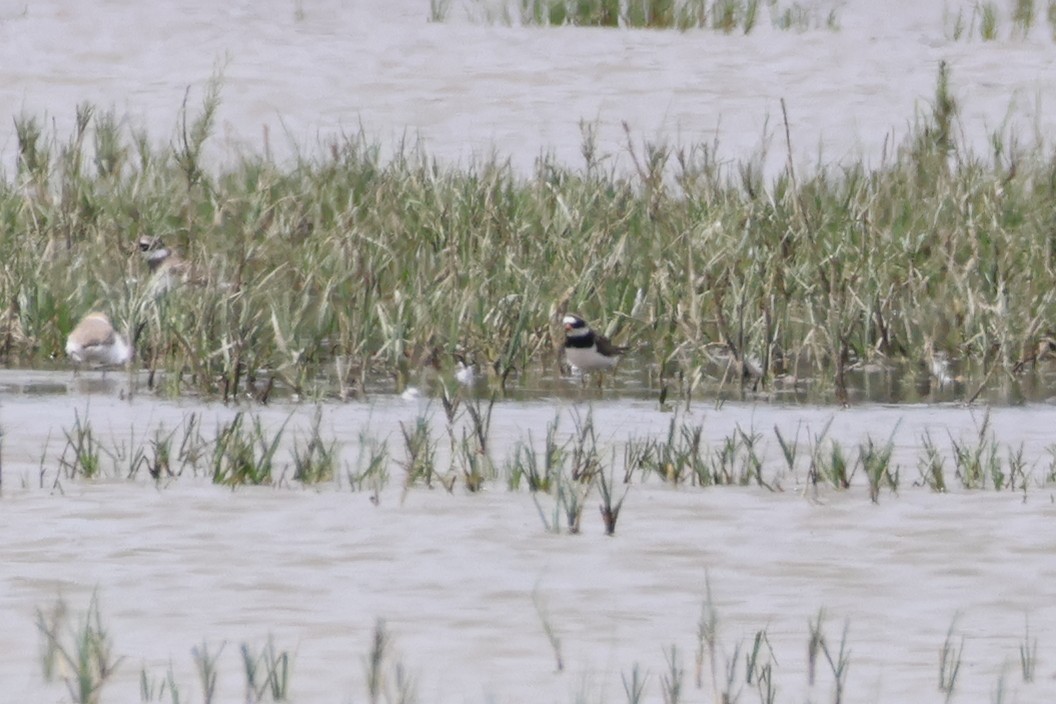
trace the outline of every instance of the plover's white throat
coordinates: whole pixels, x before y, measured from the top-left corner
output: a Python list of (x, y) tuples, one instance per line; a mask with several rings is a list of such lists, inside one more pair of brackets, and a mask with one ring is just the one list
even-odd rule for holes
[(570, 314), (564, 316), (563, 321), (565, 333), (565, 353), (568, 363), (584, 372), (601, 371), (613, 368), (626, 348), (613, 345), (607, 338), (594, 332), (582, 318)]
[(103, 312), (91, 312), (83, 318), (68, 336), (65, 348), (67, 354), (75, 363), (102, 366), (118, 366), (126, 364), (131, 358), (132, 350), (121, 335), (116, 331), (108, 317)]

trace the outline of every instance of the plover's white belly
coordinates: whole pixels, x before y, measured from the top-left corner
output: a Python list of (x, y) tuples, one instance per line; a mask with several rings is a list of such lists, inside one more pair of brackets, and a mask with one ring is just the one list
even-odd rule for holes
[(122, 365), (129, 361), (131, 356), (129, 348), (121, 337), (117, 336), (112, 343), (105, 344), (81, 346), (75, 342), (67, 342), (66, 353), (77, 363), (86, 363), (90, 365), (115, 366)]
[(609, 369), (616, 365), (618, 357), (614, 356), (610, 357), (600, 354), (593, 345), (588, 348), (566, 347), (565, 352), (568, 363), (586, 372)]

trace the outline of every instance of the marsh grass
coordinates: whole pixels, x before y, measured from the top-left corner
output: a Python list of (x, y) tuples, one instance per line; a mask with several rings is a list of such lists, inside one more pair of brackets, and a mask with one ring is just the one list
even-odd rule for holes
[(532, 602), (554, 657), (556, 672), (562, 672), (565, 665), (562, 650), (561, 640), (554, 623), (546, 601), (541, 592), (538, 583), (532, 590)]
[[(719, 639), (719, 612), (713, 599), (709, 577), (705, 574), (705, 595), (696, 627), (695, 685), (698, 690), (704, 689), (706, 673), (711, 685), (711, 701), (732, 703), (739, 701), (746, 687), (753, 688), (763, 704), (772, 704), (776, 697), (777, 687), (773, 679), (776, 662), (766, 629), (756, 631), (751, 648), (744, 650), (742, 642), (736, 643), (730, 651)], [(743, 669), (741, 657), (744, 652)]]
[(921, 482), (935, 492), (944, 493), (948, 490), (945, 477), (945, 459), (931, 437), (930, 432), (926, 432), (920, 441), (923, 453), (918, 459), (918, 467), (921, 477)]
[(47, 680), (60, 675), (66, 684), (71, 700), (77, 704), (100, 704), (102, 690), (123, 659), (114, 655), (112, 638), (102, 622), (97, 595), (93, 594), (86, 612), (76, 625), (71, 624), (67, 605), (60, 599), (46, 612), (38, 608), (36, 615), (37, 629), (43, 640), (41, 655), (42, 669)]
[(682, 701), (682, 694), (685, 672), (680, 659), (676, 645), (672, 645), (664, 650), (666, 665), (666, 669), (660, 676), (662, 698), (665, 704), (677, 704)]
[[(1001, 21), (1002, 15), (998, 4), (989, 0), (973, 3), (968, 10), (964, 6), (958, 7), (955, 14), (947, 9), (944, 16), (945, 33), (948, 38), (955, 41), (980, 39), (985, 42), (999, 40), (1002, 28)], [(1024, 40), (1028, 38), (1037, 22), (1037, 9), (1033, 0), (1011, 0), (1007, 4), (1010, 10), (1009, 18), (1011, 26), (1010, 38)], [(1052, 35), (1056, 38), (1056, 32)]]
[(141, 470), (146, 469), (149, 473), (151, 468), (148, 453), (148, 445), (141, 440), (137, 440), (135, 428), (131, 427), (127, 440), (113, 440), (109, 454), (114, 470), (115, 475), (130, 479), (135, 478)]
[(630, 439), (625, 446), (624, 461), (627, 473), (626, 482), (636, 469), (647, 475), (655, 475), (664, 481), (674, 484), (691, 483), (699, 486), (730, 485), (744, 486), (752, 483), (774, 490), (773, 481), (763, 478), (763, 460), (760, 453), (762, 436), (754, 431), (746, 431), (738, 425), (732, 434), (726, 436), (718, 447), (713, 448), (703, 440), (704, 430), (701, 424), (690, 425), (678, 417), (672, 417), (665, 440), (661, 438)]
[(612, 462), (607, 473), (603, 470), (595, 473), (595, 480), (601, 500), (599, 507), (605, 529), (605, 533), (610, 536), (614, 535), (621, 509), (630, 487), (625, 484), (623, 492), (617, 500), (615, 496), (615, 475)]
[(593, 411), (589, 408), (585, 416), (581, 415), (577, 409), (573, 409), (572, 418), (574, 426), (573, 434), (569, 441), (570, 449), (564, 454), (570, 459), (569, 476), (571, 480), (580, 483), (589, 484), (601, 469), (596, 429), (593, 420)]
[(102, 458), (104, 451), (92, 428), (91, 422), (86, 416), (83, 421), (79, 411), (75, 410), (75, 418), (73, 427), (68, 430), (64, 429), (66, 444), (59, 459), (60, 472), (68, 479), (80, 478), (91, 479), (99, 477), (102, 472)]
[[(823, 28), (835, 31), (839, 27), (837, 5), (824, 9), (820, 5), (796, 2), (785, 4), (777, 0), (519, 0), (515, 3), (500, 4), (499, 8), (487, 7), (480, 13), (486, 21), (510, 24), (517, 22), (523, 26), (582, 26), (615, 28), (693, 30), (708, 29), (726, 34), (739, 33), (748, 34), (757, 28), (762, 12), (768, 12), (772, 26), (778, 29), (800, 31)], [(431, 17), (439, 17), (434, 4)]]
[(1034, 682), (1037, 671), (1038, 643), (1037, 637), (1032, 637), (1028, 616), (1025, 621), (1025, 633), (1023, 641), (1020, 644), (1018, 650), (1020, 667), (1023, 680), (1026, 683)]
[[(560, 509), (565, 519), (565, 524), (569, 534), (578, 534), (581, 529), (581, 520), (586, 501), (593, 484), (589, 482), (581, 482), (561, 472), (558, 476), (556, 491), (555, 513)], [(556, 531), (558, 524), (554, 523), (552, 528)]]
[(446, 20), (450, 11), (450, 0), (430, 0), (429, 22), (442, 22)]
[[(987, 41), (994, 41), (998, 39), (1001, 30), (1000, 11), (998, 4), (989, 0), (973, 4), (967, 17), (963, 6), (958, 8), (956, 16), (947, 10), (944, 19), (947, 37), (956, 41), (977, 38)], [(1023, 40), (1029, 38), (1037, 22), (1038, 8), (1034, 0), (1012, 0), (1006, 4), (1011, 8), (1008, 18), (1012, 25), (1011, 38)], [(1054, 20), (1054, 3), (1050, 0), (1045, 9), (1045, 18), (1048, 22), (1054, 39), (1056, 35)]]
[(562, 444), (559, 440), (560, 414), (556, 414), (553, 421), (548, 422), (541, 455), (535, 448), (535, 444), (530, 429), (526, 441), (519, 441), (514, 444), (513, 457), (506, 464), (507, 486), (512, 489), (517, 489), (524, 480), (529, 491), (549, 493), (554, 486), (566, 456), (566, 444)]
[[(492, 412), (498, 395), (493, 392), (486, 406), (480, 397), (471, 396), (463, 398), (461, 394), (452, 395), (448, 390), (447, 386), (443, 384), (441, 400), (446, 418), (451, 458), (467, 490), (471, 492), (480, 491), (486, 480), (495, 479), (497, 473), (489, 451), (489, 437)], [(463, 416), (468, 422), (459, 429), (458, 422)], [(444, 484), (450, 490), (454, 480), (453, 475), (450, 482)]]
[(965, 489), (985, 489), (989, 478), (995, 490), (1004, 488), (1005, 478), (999, 456), (999, 448), (991, 428), (991, 417), (988, 409), (981, 423), (977, 425), (977, 434), (974, 443), (967, 441), (959, 441), (950, 434), (950, 440), (953, 451), (953, 457), (956, 469), (955, 474)]
[(370, 704), (378, 704), (382, 702), (397, 704), (414, 704), (418, 699), (415, 685), (402, 661), (397, 658), (393, 646), (393, 640), (383, 619), (377, 619), (372, 634), (371, 645), (364, 663), (365, 679), (367, 699)]
[(809, 621), (808, 654), (808, 682), (812, 687), (815, 683), (819, 663), (824, 656), (824, 663), (828, 664), (833, 679), (833, 689), (832, 702), (837, 703), (842, 702), (846, 686), (850, 663), (850, 652), (847, 639), (849, 628), (849, 621), (845, 621), (838, 644), (833, 644), (828, 638), (825, 631), (826, 614), (822, 608), (814, 618)]
[(200, 646), (194, 646), (191, 651), (192, 658), (201, 688), (202, 696), (202, 704), (212, 704), (216, 695), (216, 690), (218, 675), (218, 661), (224, 647), (223, 643), (215, 652), (211, 652), (208, 645), (204, 640)]
[(962, 635), (959, 642), (955, 643), (955, 633), (958, 616), (954, 616), (954, 620), (950, 622), (945, 638), (939, 651), (939, 689), (945, 696), (945, 701), (954, 700), (954, 691), (957, 687), (957, 679), (961, 671), (961, 665), (963, 661), (964, 649), (964, 636)]
[[(705, 690), (710, 675), (711, 690), (707, 700), (732, 704), (746, 698), (768, 704), (776, 703), (778, 663), (766, 627), (756, 630), (747, 648), (740, 641), (731, 649), (720, 640), (718, 611), (711, 591), (710, 580), (705, 574), (705, 595), (696, 628), (695, 678), (689, 674), (677, 644), (661, 647), (662, 667), (658, 678), (659, 698), (647, 692), (650, 676), (636, 662), (629, 673), (620, 673), (627, 702), (631, 703), (654, 700), (674, 703), (701, 697), (688, 691), (690, 686)], [(80, 704), (104, 704), (103, 691), (124, 659), (114, 653), (113, 640), (100, 615), (97, 595), (93, 595), (87, 610), (80, 619), (72, 618), (66, 602), (59, 598), (48, 609), (36, 609), (36, 625), (41, 638), (40, 655), (41, 671), (46, 681), (62, 680), (71, 701)], [(419, 699), (414, 679), (395, 652), (394, 640), (383, 619), (376, 619), (362, 664), (363, 698), (371, 704), (415, 704)], [(850, 624), (845, 619), (838, 642), (829, 639), (824, 607), (808, 620), (806, 672), (810, 701), (818, 701), (814, 688), (831, 680), (830, 702), (845, 702), (851, 663)], [(243, 641), (237, 654), (245, 689), (241, 699), (248, 704), (294, 701), (291, 688), (294, 658), (289, 651), (277, 648), (271, 635), (260, 649)], [(956, 614), (939, 649), (938, 683), (945, 700), (952, 702), (963, 662), (964, 637), (957, 632)], [(202, 704), (218, 701), (217, 685), (224, 644), (212, 649), (204, 640), (190, 650), (200, 689)], [(184, 688), (176, 679), (171, 661), (159, 677), (142, 668), (139, 677), (140, 701), (173, 704), (184, 701)], [(564, 638), (538, 583), (533, 587), (531, 599), (554, 660), (556, 676), (570, 669), (564, 654)], [(1024, 683), (1034, 682), (1038, 669), (1038, 640), (1033, 635), (1028, 621), (1018, 650)], [(1008, 664), (1004, 663), (995, 685), (996, 701), (1005, 695)], [(574, 695), (574, 701), (597, 701), (584, 691)]]
[(433, 430), (428, 417), (424, 414), (419, 414), (410, 426), (400, 421), (400, 429), (404, 447), (404, 458), (402, 465), (405, 472), (405, 487), (409, 488), (414, 485), (420, 483), (429, 488), (433, 487), (433, 482), (437, 475), (436, 459), (437, 441), (433, 435)]
[(293, 478), (304, 484), (315, 484), (333, 480), (337, 463), (337, 441), (324, 439), (321, 429), (323, 413), (322, 406), (317, 406), (313, 415), (307, 438), (300, 437), (296, 440), (292, 450), (294, 471)]
[(777, 663), (767, 632), (765, 629), (755, 632), (752, 648), (745, 654), (745, 684), (756, 687), (761, 704), (774, 704), (777, 694), (777, 687), (773, 679), (774, 669)]
[(707, 664), (712, 684), (714, 699), (718, 700), (719, 695), (718, 672), (719, 645), (718, 636), (719, 616), (711, 593), (710, 577), (705, 573), (705, 594), (701, 607), (701, 612), (698, 618), (696, 635), (697, 647), (695, 661), (695, 682), (698, 689), (703, 688), (704, 682), (705, 664)]
[(1009, 446), (1007, 449), (1007, 474), (1005, 475), (1007, 482), (1007, 488), (1011, 491), (1019, 490), (1023, 492), (1025, 500), (1028, 484), (1028, 479), (1030, 474), (1027, 462), (1024, 456), (1024, 446), (1021, 442), (1018, 447)]
[(218, 428), (213, 448), (211, 476), (213, 483), (235, 486), (246, 484), (251, 485), (271, 484), (275, 478), (276, 456), (289, 418), (277, 429), (268, 429), (259, 415), (252, 416), (247, 422), (247, 413), (239, 411), (230, 422), (224, 423)]
[(150, 442), (150, 455), (144, 458), (147, 465), (147, 470), (152, 479), (156, 481), (175, 476), (172, 463), (172, 443), (176, 430), (166, 433), (163, 425), (155, 429), (154, 435)]
[(862, 468), (868, 482), (870, 499), (874, 503), (878, 502), (881, 488), (886, 486), (893, 492), (897, 491), (899, 483), (899, 472), (897, 468), (892, 469), (891, 465), (894, 448), (894, 437), (898, 428), (897, 424), (886, 443), (878, 448), (871, 437), (867, 435), (865, 442), (859, 445), (858, 465)]
[(959, 615), (955, 615), (948, 629), (944, 640), (939, 652), (939, 667), (938, 688), (945, 696), (945, 701), (948, 702), (952, 700), (963, 659), (964, 639), (963, 635), (957, 640), (955, 636), (957, 622)]
[(997, 39), (999, 26), (998, 9), (995, 3), (987, 1), (980, 3), (980, 38), (986, 41), (993, 41)]
[[(505, 457), (492, 458), (490, 429), (497, 407), (492, 397), (445, 402), (444, 421), (426, 408), (410, 422), (400, 422), (401, 458), (390, 455), (389, 444), (362, 427), (352, 453), (345, 455), (337, 440), (324, 431), (324, 406), (317, 406), (301, 428), (287, 432), (296, 410), (280, 420), (242, 410), (218, 423), (212, 437), (202, 432), (202, 412), (190, 412), (170, 431), (163, 426), (102, 439), (81, 411), (75, 411), (73, 426), (63, 430), (65, 442), (52, 469), (47, 442), (40, 457), (39, 485), (63, 490), (60, 481), (109, 477), (133, 480), (143, 473), (162, 487), (188, 473), (227, 486), (296, 484), (304, 486), (330, 483), (366, 494), (377, 506), (394, 470), (402, 470), (403, 498), (416, 487), (453, 489), (460, 484), (468, 493), (478, 493), (498, 481), (509, 491), (528, 490), (546, 532), (580, 533), (583, 514), (595, 490), (605, 533), (613, 536), (631, 486), (657, 481), (677, 487), (756, 486), (774, 492), (783, 492), (786, 479), (816, 495), (823, 490), (852, 491), (863, 487), (874, 504), (885, 490), (897, 495), (902, 479), (895, 443), (900, 421), (881, 444), (868, 433), (851, 449), (831, 436), (833, 416), (814, 429), (799, 423), (793, 436), (774, 425), (771, 436), (737, 424), (725, 435), (709, 439), (701, 422), (675, 412), (662, 433), (601, 440), (590, 409), (558, 412), (548, 424), (543, 442), (536, 442), (531, 428), (505, 445)], [(941, 446), (927, 430), (919, 439), (915, 463), (920, 477), (912, 483), (942, 494), (951, 490), (947, 467), (953, 466), (956, 488), (1027, 493), (1031, 488), (1056, 485), (1056, 446), (1046, 448), (1041, 457), (1030, 457), (1026, 444), (1004, 445), (997, 441), (989, 408), (966, 439), (948, 432), (948, 445)], [(450, 447), (441, 447), (445, 427)]]
[(810, 447), (810, 466), (808, 472), (808, 483), (815, 486), (822, 482), (836, 489), (849, 489), (857, 466), (849, 462), (840, 442), (834, 439), (827, 437), (831, 428), (833, 418), (830, 418), (821, 431), (812, 436)]
[[(578, 534), (581, 529), (582, 514), (591, 491), (596, 483), (602, 495), (601, 510), (606, 529), (614, 531), (622, 500), (614, 502), (613, 487), (614, 468), (610, 466), (607, 477), (600, 458), (591, 410), (584, 416), (577, 410), (572, 410), (573, 432), (560, 444), (557, 439), (559, 417), (548, 425), (542, 464), (531, 442), (515, 444), (513, 461), (507, 463), (507, 485), (515, 489), (521, 481), (525, 480), (545, 529), (549, 532), (560, 532), (563, 520), (567, 533)], [(544, 507), (541, 495), (545, 495), (550, 504), (549, 513)]]
[(630, 679), (625, 673), (621, 673), (621, 680), (627, 700), (628, 704), (642, 704), (648, 679), (648, 673), (642, 673), (639, 666), (636, 662), (631, 670)]
[(1013, 0), (1012, 18), (1014, 33), (1022, 38), (1026, 38), (1030, 33), (1036, 22), (1036, 8), (1034, 0)]
[(266, 644), (256, 653), (248, 643), (243, 643), (240, 648), (246, 683), (246, 704), (255, 704), (266, 701), (279, 702), (290, 702), (289, 693), (290, 679), (292, 672), (293, 659), (289, 652), (276, 650), (273, 639), (269, 636)]
[(180, 704), (180, 690), (175, 678), (171, 663), (164, 676), (160, 681), (148, 674), (145, 668), (140, 671), (140, 702), (170, 702), (170, 704)]
[(370, 491), (372, 501), (376, 506), (380, 501), (380, 494), (387, 484), (389, 479), (389, 463), (388, 444), (384, 441), (379, 441), (369, 435), (366, 430), (361, 430), (359, 436), (359, 447), (356, 460), (356, 467), (354, 472), (351, 466), (346, 467), (346, 476), (353, 491)]
[[(980, 157), (960, 142), (956, 93), (948, 67), (942, 65), (931, 107), (912, 117), (912, 132), (879, 164), (782, 171), (768, 181), (752, 161), (723, 161), (712, 143), (681, 146), (628, 139), (629, 172), (618, 172), (583, 132), (585, 164), (577, 169), (543, 156), (526, 176), (500, 156), (456, 167), (441, 166), (418, 144), (398, 144), (391, 158), (361, 133), (332, 140), (321, 155), (284, 165), (254, 154), (225, 167), (210, 167), (210, 139), (222, 82), (220, 72), (199, 97), (189, 94), (170, 144), (160, 147), (104, 110), (81, 105), (72, 137), (49, 134), (40, 118), (22, 115), (17, 121), (17, 171), (0, 186), (1, 248), (6, 268), (0, 282), (5, 362), (36, 365), (62, 353), (65, 336), (84, 312), (104, 303), (124, 329), (141, 329), (137, 364), (148, 371), (158, 393), (263, 401), (281, 394), (315, 398), (362, 395), (366, 378), (391, 379), (392, 388), (450, 373), (456, 352), (477, 362), (487, 384), (500, 394), (558, 369), (560, 338), (552, 323), (559, 311), (575, 308), (606, 330), (626, 327), (640, 342), (626, 363), (652, 369), (653, 382), (688, 400), (699, 392), (766, 393), (782, 378), (811, 378), (822, 397), (835, 398), (843, 370), (857, 364), (914, 365), (939, 352), (966, 369), (1015, 380), (1013, 369), (1047, 332), (1044, 321), (1056, 318), (1050, 212), (1056, 163), (1042, 146)], [(151, 297), (145, 265), (134, 256), (121, 257), (138, 234), (159, 235), (205, 273), (201, 282)]]
[(387, 658), (390, 640), (383, 621), (379, 618), (375, 623), (371, 645), (364, 666), (368, 701), (372, 704), (376, 704), (381, 700), (383, 684), (383, 667)]

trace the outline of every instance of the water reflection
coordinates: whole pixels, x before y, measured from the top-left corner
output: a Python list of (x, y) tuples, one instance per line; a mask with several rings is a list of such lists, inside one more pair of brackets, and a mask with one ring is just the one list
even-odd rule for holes
[[(764, 381), (751, 379), (740, 385), (721, 367), (713, 368), (691, 388), (687, 379), (677, 372), (661, 375), (657, 367), (631, 358), (600, 380), (591, 376), (530, 373), (512, 376), (505, 390), (498, 387), (497, 382), (478, 372), (472, 386), (459, 383), (453, 374), (443, 375), (432, 370), (415, 375), (405, 387), (386, 375), (368, 375), (359, 398), (400, 394), (410, 386), (417, 395), (436, 398), (445, 393), (468, 393), (486, 398), (494, 393), (507, 400), (526, 401), (549, 399), (609, 401), (622, 398), (653, 401), (670, 408), (696, 404), (719, 404), (729, 401), (814, 405), (837, 405), (833, 380), (788, 374)], [(858, 365), (845, 372), (849, 404), (975, 403), (981, 405), (1018, 405), (1026, 403), (1049, 403), (1056, 395), (1056, 371), (1051, 364), (1029, 366), (1016, 374), (990, 373), (974, 368), (938, 374), (921, 364)], [(152, 389), (146, 373), (88, 371), (76, 373), (64, 371), (9, 369), (0, 371), (0, 394), (22, 394), (36, 396), (71, 394), (166, 394), (164, 375), (156, 375)], [(339, 385), (330, 375), (322, 374), (300, 396), (277, 381), (269, 390), (269, 398), (283, 402), (339, 399)]]

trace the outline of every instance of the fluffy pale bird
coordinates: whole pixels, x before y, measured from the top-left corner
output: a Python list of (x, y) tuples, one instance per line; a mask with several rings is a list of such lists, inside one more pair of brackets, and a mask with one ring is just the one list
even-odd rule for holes
[(128, 363), (132, 355), (131, 349), (122, 336), (116, 331), (107, 315), (101, 312), (91, 312), (82, 319), (68, 336), (65, 348), (67, 354), (75, 363), (99, 366), (119, 366)]

